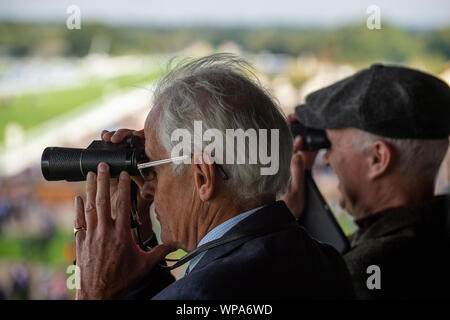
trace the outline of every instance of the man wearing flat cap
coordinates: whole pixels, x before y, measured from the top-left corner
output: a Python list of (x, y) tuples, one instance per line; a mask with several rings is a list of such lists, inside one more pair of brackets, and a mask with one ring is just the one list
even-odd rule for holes
[[(339, 181), (340, 205), (352, 215), (360, 229), (350, 237), (351, 248), (344, 256), (352, 276), (357, 296), (361, 299), (448, 298), (450, 285), (450, 257), (449, 232), (450, 228), (449, 195), (434, 195), (435, 181), (440, 165), (448, 147), (450, 128), (450, 88), (446, 83), (428, 74), (402, 67), (374, 65), (373, 66), (309, 95), (304, 105), (297, 107), (290, 119), (296, 118), (305, 126), (325, 130), (332, 145), (323, 156), (323, 164), (332, 167)], [(299, 151), (303, 142), (300, 137), (294, 143), (295, 152), (291, 162), (292, 183), (288, 194), (284, 198), (294, 215), (300, 217), (303, 211), (302, 194), (304, 187), (301, 181), (305, 167), (311, 166), (311, 154)], [(374, 288), (371, 276), (377, 272), (379, 282)]]

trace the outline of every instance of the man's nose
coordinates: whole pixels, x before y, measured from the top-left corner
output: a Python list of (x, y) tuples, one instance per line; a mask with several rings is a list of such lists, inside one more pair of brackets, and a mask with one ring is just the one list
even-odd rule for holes
[(140, 191), (141, 195), (142, 198), (146, 200), (153, 200), (155, 192), (155, 187), (153, 183), (148, 181), (146, 181), (143, 185)]

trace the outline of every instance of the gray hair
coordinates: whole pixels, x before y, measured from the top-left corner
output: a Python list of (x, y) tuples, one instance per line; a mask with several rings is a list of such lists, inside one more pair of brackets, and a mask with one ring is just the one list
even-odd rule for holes
[(359, 152), (364, 152), (368, 150), (376, 140), (380, 140), (384, 141), (393, 147), (398, 157), (398, 167), (401, 173), (405, 178), (409, 182), (426, 180), (430, 181), (435, 179), (438, 173), (440, 166), (447, 151), (449, 143), (449, 139), (439, 139), (435, 140), (427, 139), (397, 139), (378, 136), (358, 129), (353, 140), (355, 150)]
[[(247, 62), (235, 55), (222, 53), (212, 55), (197, 59), (184, 60), (176, 65), (169, 73), (160, 80), (155, 89), (153, 100), (154, 105), (162, 104), (162, 110), (159, 123), (159, 140), (169, 154), (176, 142), (171, 141), (171, 135), (174, 130), (180, 128), (187, 129), (194, 137), (194, 121), (202, 121), (203, 130), (212, 129), (218, 129), (225, 137), (226, 129), (253, 129), (257, 131), (261, 129), (279, 129), (279, 155), (271, 155), (279, 158), (279, 171), (273, 175), (261, 175), (260, 169), (263, 165), (259, 161), (255, 164), (249, 164), (249, 160), (242, 164), (223, 164), (223, 168), (230, 178), (225, 182), (229, 191), (234, 193), (239, 200), (252, 199), (259, 201), (266, 195), (271, 195), (284, 190), (287, 185), (290, 174), (290, 162), (293, 146), (292, 138), (285, 118), (274, 101), (260, 83)], [(174, 166), (174, 172), (180, 173), (182, 166)], [(271, 139), (267, 140), (267, 149), (271, 150)], [(245, 139), (246, 150), (249, 150), (249, 139)]]

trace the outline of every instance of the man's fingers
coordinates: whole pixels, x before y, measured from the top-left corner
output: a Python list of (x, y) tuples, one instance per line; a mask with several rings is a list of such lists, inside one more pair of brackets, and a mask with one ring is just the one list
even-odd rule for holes
[(115, 134), (116, 131), (111, 131), (103, 130), (101, 136), (102, 140), (107, 141), (105, 142), (109, 142), (111, 141), (111, 137)]
[(303, 137), (299, 136), (297, 136), (294, 141), (294, 153), (299, 152), (304, 156), (304, 165), (305, 169), (311, 170), (314, 164), (318, 151), (301, 151), (304, 143)]
[(111, 225), (113, 221), (111, 214), (110, 188), (110, 181), (109, 166), (103, 162), (98, 165), (97, 190), (96, 199), (96, 203), (98, 222), (99, 227), (105, 230), (107, 226)]
[(287, 192), (283, 195), (281, 199), (285, 201), (286, 204), (292, 213), (297, 219), (301, 217), (304, 207), (305, 200), (304, 199), (305, 174), (304, 176), (305, 168), (305, 163), (304, 154), (300, 151), (296, 151), (293, 155), (291, 159), (290, 168), (290, 173), (291, 175)]
[(130, 185), (131, 181), (130, 177), (128, 173), (122, 170), (119, 177), (117, 206), (118, 206), (116, 222), (116, 226), (120, 229), (125, 231), (129, 229), (130, 223), (131, 206), (130, 197), (130, 190), (131, 186)]
[(290, 166), (291, 176), (291, 191), (295, 193), (303, 191), (304, 185), (305, 160), (302, 153), (300, 152), (295, 152), (292, 157)]
[(118, 143), (122, 141), (126, 137), (133, 134), (134, 130), (128, 129), (118, 129), (111, 137), (111, 142), (116, 143)]
[(89, 231), (90, 232), (94, 230), (96, 226), (97, 222), (96, 202), (97, 184), (96, 178), (96, 174), (92, 172), (88, 172), (86, 184), (86, 199), (85, 212), (86, 226)]
[(103, 136), (110, 131), (106, 130), (102, 130), (101, 135), (100, 136), (102, 140), (103, 138)]
[(293, 192), (298, 192), (303, 186), (305, 163), (304, 154), (300, 151), (302, 147), (303, 143), (303, 139), (301, 136), (297, 136), (294, 141), (294, 150), (293, 155), (291, 159), (290, 169), (291, 175), (291, 188)]
[(301, 151), (301, 149), (303, 146), (303, 138), (301, 136), (297, 136), (294, 140), (293, 147), (294, 150), (293, 151), (294, 153), (298, 151)]
[[(80, 196), (76, 196), (74, 206), (75, 204), (75, 212), (76, 212), (74, 224), (74, 228), (86, 228), (86, 224), (84, 208), (84, 204), (82, 199)], [(86, 231), (82, 230), (83, 231), (79, 231), (76, 235), (76, 249), (78, 253), (81, 248), (81, 245), (86, 235)]]
[(118, 178), (111, 178), (110, 181), (110, 195), (112, 195), (117, 191), (118, 187)]
[(288, 123), (292, 123), (296, 121), (297, 119), (296, 115), (294, 114), (289, 114), (287, 118)]
[(144, 129), (140, 129), (142, 130), (137, 130), (133, 131), (133, 135), (135, 135), (141, 138), (142, 139), (144, 139), (145, 138)]
[(103, 130), (101, 134), (101, 139), (104, 141), (109, 142), (118, 143), (122, 141), (128, 136), (133, 135), (140, 137), (141, 139), (145, 139), (144, 130), (145, 129), (137, 130), (127, 129), (123, 128), (125, 129), (120, 129), (116, 131), (113, 131)]
[(111, 216), (113, 220), (116, 220), (117, 216), (117, 212), (114, 210), (113, 205), (114, 207), (114, 202), (113, 200), (115, 195), (116, 195), (118, 188), (118, 179), (116, 178), (111, 178), (110, 181), (109, 186), (110, 184), (110, 190), (111, 208)]

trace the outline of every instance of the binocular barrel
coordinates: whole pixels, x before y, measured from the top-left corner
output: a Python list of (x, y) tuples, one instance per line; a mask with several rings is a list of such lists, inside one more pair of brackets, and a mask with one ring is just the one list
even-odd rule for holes
[(125, 150), (108, 150), (84, 149), (72, 148), (48, 147), (43, 152), (41, 160), (41, 166), (43, 175), (46, 180), (51, 181), (65, 180), (68, 181), (85, 181), (88, 171), (97, 172), (97, 167), (100, 162), (105, 162), (109, 164), (111, 177), (115, 178), (119, 176), (121, 171), (126, 171), (133, 176), (140, 175), (137, 166), (137, 161), (140, 157), (135, 154), (136, 150), (131, 149)]

